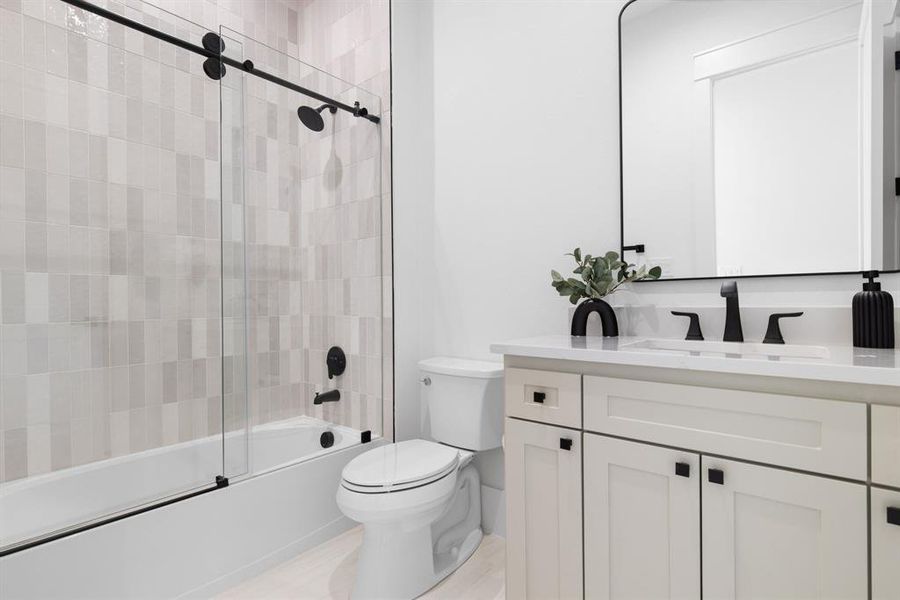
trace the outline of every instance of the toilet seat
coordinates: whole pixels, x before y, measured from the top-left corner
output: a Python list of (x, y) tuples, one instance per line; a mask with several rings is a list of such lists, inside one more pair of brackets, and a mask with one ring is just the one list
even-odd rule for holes
[(409, 440), (372, 449), (355, 458), (347, 464), (342, 473), (342, 486), (351, 491), (368, 494), (382, 494), (412, 489), (424, 486), (439, 480), (456, 471), (460, 463), (460, 451), (454, 448), (425, 440)]

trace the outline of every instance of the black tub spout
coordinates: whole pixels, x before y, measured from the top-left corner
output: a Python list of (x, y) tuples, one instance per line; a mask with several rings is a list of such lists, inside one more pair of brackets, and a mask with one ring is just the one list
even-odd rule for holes
[(319, 405), (326, 402), (335, 402), (340, 400), (340, 394), (339, 390), (335, 389), (326, 392), (320, 393), (317, 392), (314, 398), (314, 405)]

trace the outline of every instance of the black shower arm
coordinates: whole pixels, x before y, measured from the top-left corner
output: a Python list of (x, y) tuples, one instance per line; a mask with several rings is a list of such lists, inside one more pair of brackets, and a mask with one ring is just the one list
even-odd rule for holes
[(364, 118), (374, 123), (380, 123), (380, 117), (368, 113), (367, 109), (356, 104), (355, 106), (348, 105), (256, 68), (250, 60), (241, 62), (174, 36), (158, 30), (96, 5), (85, 0), (61, 0), (66, 3), (163, 41), (202, 56), (218, 60), (227, 65), (299, 93), (334, 106), (355, 116)]

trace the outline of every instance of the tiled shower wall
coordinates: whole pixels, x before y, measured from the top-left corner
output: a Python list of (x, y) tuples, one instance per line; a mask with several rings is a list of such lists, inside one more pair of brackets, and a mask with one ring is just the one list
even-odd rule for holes
[[(221, 422), (221, 352), (219, 298), (218, 86), (199, 74), (199, 60), (135, 33), (103, 25), (56, 0), (0, 0), (0, 333), (0, 482), (217, 433)], [(214, 31), (221, 24), (382, 95), (381, 176), (382, 198), (323, 195), (315, 206), (305, 204), (304, 186), (325, 175), (300, 168), (293, 175), (296, 195), (276, 207), (286, 224), (262, 228), (248, 198), (248, 279), (250, 283), (250, 411), (255, 423), (307, 413), (378, 432), (383, 408), (385, 435), (391, 435), (390, 134), (388, 1), (187, 0), (160, 2), (161, 7)], [(336, 406), (311, 407), (311, 393), (325, 388), (324, 351), (336, 342), (348, 352), (348, 373), (339, 384), (345, 400)], [(354, 122), (339, 146), (350, 181), (360, 181), (359, 167), (371, 158), (355, 151)], [(310, 223), (345, 222), (340, 239), (318, 239)], [(283, 158), (290, 157), (290, 135), (279, 128), (274, 138)], [(373, 294), (383, 294), (381, 322), (365, 310)], [(296, 158), (321, 145), (321, 139), (298, 138)], [(374, 262), (364, 257), (374, 252), (382, 255)], [(100, 2), (120, 12), (122, 5)], [(128, 2), (133, 11), (146, 5)]]
[[(366, 202), (370, 197), (359, 188), (353, 188), (354, 200), (364, 202), (354, 211), (338, 210), (350, 223), (345, 224), (345, 236), (361, 240), (354, 255), (345, 247), (335, 271), (340, 279), (345, 276), (339, 303), (328, 299), (328, 306), (339, 307), (333, 326), (327, 317), (321, 327), (312, 329), (311, 347), (319, 350), (310, 354), (311, 383), (325, 383), (324, 352), (330, 344), (328, 331), (340, 332), (362, 360), (351, 361), (348, 370), (355, 390), (361, 394), (360, 402), (331, 407), (336, 413), (335, 420), (355, 426), (357, 410), (365, 428), (369, 427), (389, 438), (393, 437), (393, 316), (391, 236), (391, 113), (390, 48), (390, 0), (309, 0), (300, 2), (298, 34), (300, 59), (337, 77), (355, 84), (381, 98), (379, 137), (371, 137), (371, 128), (360, 122), (343, 138), (345, 155), (353, 154), (362, 170), (355, 175), (367, 183), (377, 183), (380, 187), (380, 203)], [(366, 310), (374, 301), (373, 295), (380, 292), (382, 296), (380, 321)], [(365, 282), (373, 264), (379, 264), (381, 286)], [(380, 161), (371, 161), (373, 143), (380, 143)], [(380, 173), (369, 174), (368, 166), (380, 167)], [(381, 402), (375, 401), (374, 394), (381, 388)], [(316, 333), (325, 331), (325, 338), (316, 339)]]

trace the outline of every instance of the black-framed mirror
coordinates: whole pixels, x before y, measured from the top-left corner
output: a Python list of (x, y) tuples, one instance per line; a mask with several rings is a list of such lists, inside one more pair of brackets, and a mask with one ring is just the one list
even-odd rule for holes
[(628, 262), (663, 266), (663, 280), (848, 273), (872, 269), (888, 272), (900, 271), (900, 150), (900, 71), (895, 70), (895, 57), (900, 48), (900, 8), (890, 0), (632, 0), (623, 8), (619, 22), (621, 222), (623, 254)]

